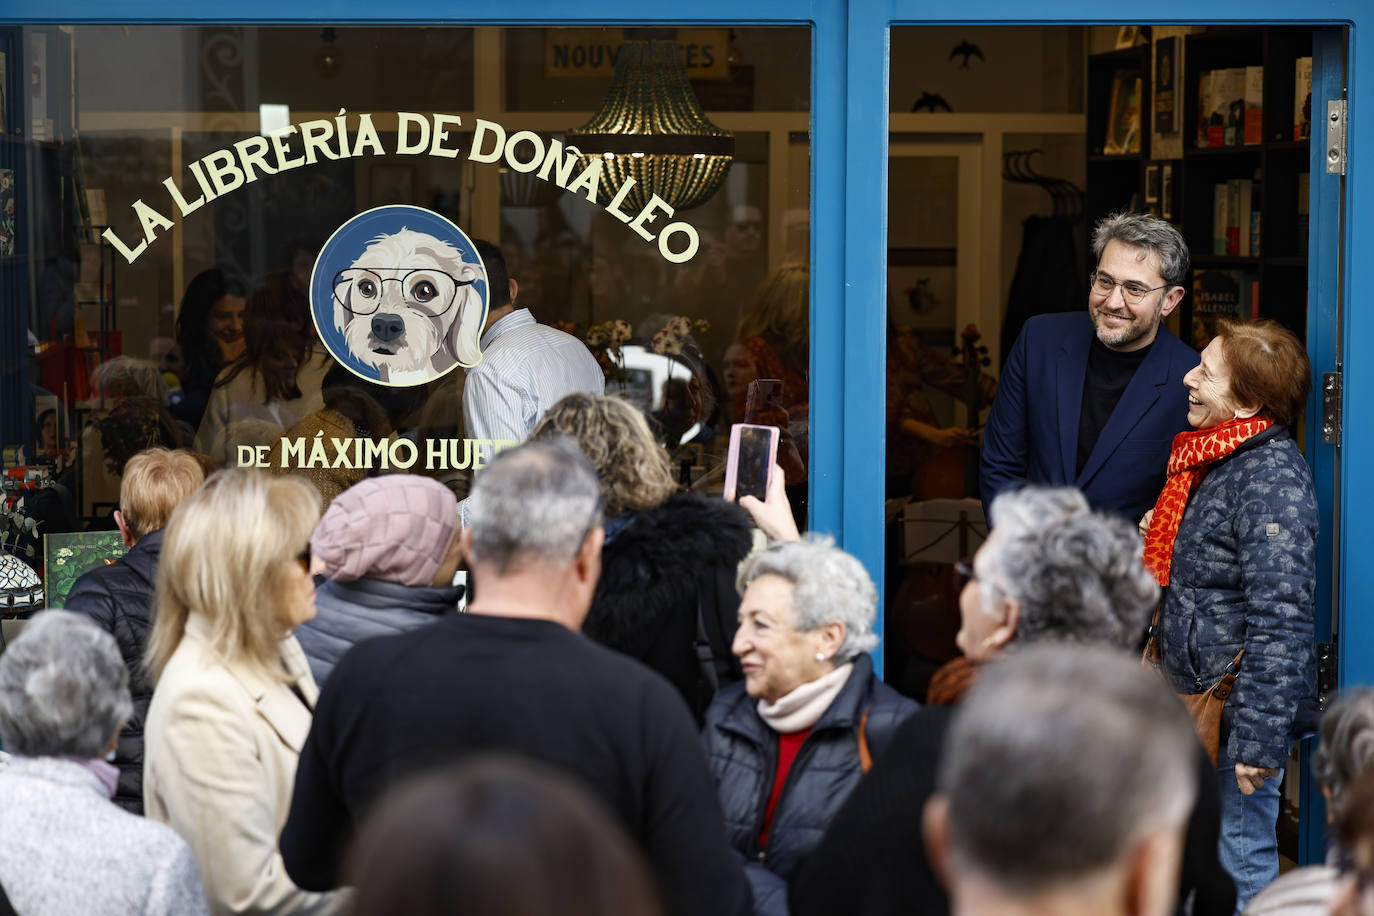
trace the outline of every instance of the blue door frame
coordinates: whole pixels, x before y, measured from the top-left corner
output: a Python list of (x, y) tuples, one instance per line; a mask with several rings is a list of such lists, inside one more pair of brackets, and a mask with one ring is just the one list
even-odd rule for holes
[[(476, 11), (439, 0), (392, 0), (382, 21), (372, 0), (332, 0), (328, 24), (589, 25), (709, 24), (810, 26), (812, 30), (811, 243), (812, 310), (811, 501), (813, 528), (831, 533), (882, 582), (883, 545), (883, 454), (885, 371), (885, 308), (889, 29), (904, 25), (1118, 25), (1136, 21), (1104, 17), (1101, 0), (1051, 0), (1031, 8), (1019, 0), (970, 0), (955, 7), (908, 0), (699, 0), (686, 9), (662, 6), (653, 11), (606, 0), (583, 0), (574, 7), (554, 0), (511, 0)], [(1369, 0), (1324, 0), (1317, 4), (1280, 0), (1156, 0), (1148, 10), (1150, 21), (1175, 23), (1349, 26), (1347, 78), (1349, 110), (1348, 165), (1344, 189), (1322, 177), (1319, 130), (1314, 138), (1309, 348), (1315, 374), (1334, 370), (1338, 353), (1353, 354), (1374, 346), (1374, 310), (1349, 308), (1349, 303), (1374, 301), (1374, 259), (1353, 257), (1354, 252), (1374, 250), (1374, 185), (1361, 182), (1361, 167), (1374, 167), (1374, 117), (1361, 115), (1360, 101), (1374, 98), (1374, 18)], [(1353, 473), (1374, 450), (1374, 399), (1345, 398), (1340, 471), (1332, 449), (1313, 446), (1311, 456), (1322, 493), (1340, 501), (1336, 519), (1326, 518), (1322, 552), (1336, 561), (1340, 575), (1321, 595), (1345, 609), (1339, 633), (1340, 685), (1374, 683), (1374, 614), (1366, 614), (1351, 598), (1374, 593), (1374, 563), (1353, 562), (1347, 554), (1360, 539), (1345, 536), (1351, 523), (1374, 517), (1374, 486)], [(0, 23), (206, 23), (281, 24), (323, 22), (314, 0), (242, 0), (232, 5), (188, 5), (182, 0), (136, 0), (115, 6), (104, 0), (0, 0)], [(1344, 392), (1374, 392), (1374, 361), (1346, 360)], [(1344, 254), (1344, 284), (1336, 289), (1336, 266)], [(1330, 73), (1317, 83), (1328, 92), (1335, 87)], [(1342, 238), (1337, 220), (1342, 209), (1346, 219)], [(1310, 417), (1320, 403), (1315, 392)]]

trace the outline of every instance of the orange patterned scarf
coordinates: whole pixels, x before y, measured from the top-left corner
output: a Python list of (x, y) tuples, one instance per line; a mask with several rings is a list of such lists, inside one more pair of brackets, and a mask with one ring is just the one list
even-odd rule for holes
[(1144, 563), (1160, 586), (1168, 586), (1174, 545), (1192, 487), (1202, 479), (1211, 464), (1229, 456), (1244, 442), (1272, 426), (1274, 421), (1262, 416), (1246, 419), (1234, 419), (1206, 429), (1181, 431), (1174, 439), (1167, 469), (1168, 476), (1164, 487), (1156, 503), (1145, 540)]

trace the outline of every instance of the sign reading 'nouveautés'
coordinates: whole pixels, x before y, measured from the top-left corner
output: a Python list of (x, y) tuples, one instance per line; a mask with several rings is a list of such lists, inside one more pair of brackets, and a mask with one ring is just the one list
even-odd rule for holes
[[(615, 66), (624, 38), (621, 29), (545, 29), (545, 77), (605, 77), (613, 75)], [(729, 29), (677, 29), (675, 41), (681, 46), (682, 61), (689, 79), (728, 79), (730, 75), (728, 60)]]

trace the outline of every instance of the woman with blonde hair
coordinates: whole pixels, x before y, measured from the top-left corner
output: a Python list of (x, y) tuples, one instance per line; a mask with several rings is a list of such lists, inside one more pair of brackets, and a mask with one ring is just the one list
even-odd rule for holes
[(601, 486), (606, 535), (601, 574), (583, 631), (601, 643), (640, 660), (665, 676), (683, 694), (699, 723), (717, 687), (743, 676), (730, 650), (739, 598), (734, 588), (735, 569), (751, 547), (750, 519), (740, 507), (716, 498), (677, 492), (666, 451), (657, 444), (642, 413), (620, 398), (574, 393), (554, 404), (537, 424), (531, 439), (561, 434), (575, 441), (597, 470)]
[(195, 852), (212, 913), (320, 913), (338, 911), (345, 901), (338, 895), (309, 893), (296, 887), (286, 874), (277, 843), (288, 810), (299, 752), (308, 732), (318, 691), (292, 630), (315, 614), (308, 539), (319, 517), (319, 497), (304, 481), (243, 469), (216, 472), (177, 508), (165, 531), (157, 578), (156, 614), (146, 662), (156, 685), (145, 728), (144, 797), (146, 814), (175, 828)]

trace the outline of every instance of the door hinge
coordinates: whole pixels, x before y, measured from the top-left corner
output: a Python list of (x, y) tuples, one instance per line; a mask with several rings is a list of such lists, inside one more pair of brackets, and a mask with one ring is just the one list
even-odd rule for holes
[(1321, 440), (1323, 444), (1340, 446), (1341, 442), (1342, 424), (1342, 374), (1338, 372), (1329, 372), (1322, 375), (1322, 413)]
[(1346, 171), (1347, 106), (1346, 100), (1328, 100), (1327, 109), (1326, 151), (1326, 173), (1344, 175)]
[(1318, 672), (1317, 677), (1318, 705), (1320, 710), (1325, 711), (1337, 691), (1338, 683), (1338, 659), (1336, 646), (1334, 642), (1318, 644), (1317, 651)]

